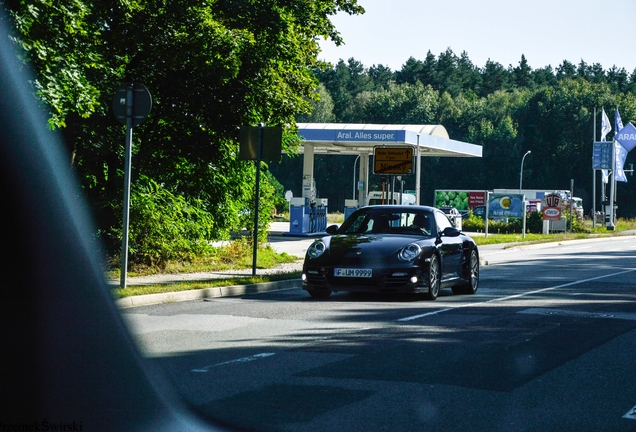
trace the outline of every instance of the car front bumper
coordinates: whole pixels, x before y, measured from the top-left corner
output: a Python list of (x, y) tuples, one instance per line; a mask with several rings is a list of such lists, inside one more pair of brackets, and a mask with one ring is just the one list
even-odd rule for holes
[(374, 275), (369, 278), (347, 277), (339, 277), (334, 275), (335, 267), (304, 267), (302, 277), (304, 290), (324, 291), (369, 292), (404, 293), (429, 293), (426, 275), (420, 268), (372, 269)]

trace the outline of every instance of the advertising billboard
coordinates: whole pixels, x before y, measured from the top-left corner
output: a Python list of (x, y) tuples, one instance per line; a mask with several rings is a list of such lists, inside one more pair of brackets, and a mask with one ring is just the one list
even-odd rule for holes
[(486, 196), (487, 192), (483, 190), (435, 190), (435, 197), (434, 206), (438, 208), (445, 207), (454, 207), (460, 211), (473, 209), (478, 206), (486, 205)]
[(524, 218), (524, 195), (512, 194), (491, 194), (489, 198), (489, 217), (500, 218)]

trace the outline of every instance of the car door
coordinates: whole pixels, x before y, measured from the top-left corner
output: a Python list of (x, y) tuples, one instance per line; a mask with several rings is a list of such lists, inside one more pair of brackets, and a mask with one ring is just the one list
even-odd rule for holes
[(441, 264), (442, 280), (447, 280), (459, 277), (460, 273), (460, 266), (463, 247), (461, 237), (459, 236), (447, 236), (442, 234), (444, 229), (453, 227), (447, 216), (442, 211), (435, 211), (435, 217), (437, 228), (438, 238), (437, 243), (441, 256)]

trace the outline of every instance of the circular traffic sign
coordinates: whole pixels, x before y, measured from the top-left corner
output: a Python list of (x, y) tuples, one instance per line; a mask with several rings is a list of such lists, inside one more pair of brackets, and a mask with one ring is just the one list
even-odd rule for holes
[(135, 126), (143, 122), (151, 111), (152, 103), (152, 98), (150, 93), (144, 85), (138, 82), (128, 82), (120, 86), (114, 94), (112, 108), (117, 120), (123, 124), (127, 124), (128, 117), (132, 119), (132, 126)]

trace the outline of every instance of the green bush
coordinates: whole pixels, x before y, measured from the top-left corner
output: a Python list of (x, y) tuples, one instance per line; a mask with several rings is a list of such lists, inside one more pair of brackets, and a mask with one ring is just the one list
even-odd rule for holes
[(480, 216), (475, 216), (471, 210), (469, 213), (469, 218), (462, 221), (462, 230), (469, 232), (485, 232), (485, 222)]
[(532, 212), (527, 215), (526, 228), (527, 232), (541, 234), (543, 231), (543, 212)]
[[(214, 222), (211, 216), (205, 209), (205, 205), (200, 199), (187, 199), (181, 195), (173, 193), (147, 177), (143, 177), (131, 187), (129, 242), (129, 259), (130, 263), (161, 267), (168, 261), (190, 261), (196, 256), (210, 252), (211, 248), (209, 243)], [(115, 233), (120, 239), (123, 235), (120, 228)]]
[[(268, 231), (270, 225), (273, 220), (276, 211), (277, 199), (280, 198), (287, 204), (284, 198), (282, 185), (267, 171), (263, 171), (260, 180), (259, 192), (258, 235), (258, 242), (260, 246), (265, 243), (267, 239)], [(254, 228), (254, 207), (255, 187), (250, 195), (249, 205), (240, 210), (239, 215), (239, 229), (245, 228), (249, 232), (251, 238)], [(277, 198), (277, 186), (280, 193)]]

